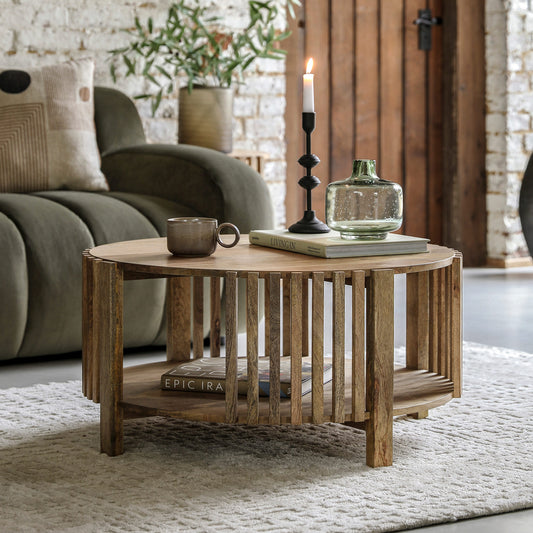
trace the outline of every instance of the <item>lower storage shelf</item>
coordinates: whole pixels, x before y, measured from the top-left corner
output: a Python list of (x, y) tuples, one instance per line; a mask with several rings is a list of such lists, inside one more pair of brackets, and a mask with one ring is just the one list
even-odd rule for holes
[[(124, 368), (123, 400), (121, 404), (126, 418), (153, 416), (165, 416), (191, 420), (215, 422), (225, 422), (225, 403), (224, 394), (168, 391), (160, 390), (160, 378), (163, 373), (174, 367), (176, 363), (167, 361)], [(394, 375), (394, 416), (427, 412), (427, 410), (444, 404), (452, 399), (453, 389), (453, 382), (443, 376), (423, 370), (413, 370), (402, 367), (396, 367)], [(346, 359), (345, 414), (345, 422), (363, 422), (363, 419), (355, 419), (351, 412), (351, 359)], [(331, 383), (324, 385), (324, 422), (332, 421)], [(302, 423), (312, 423), (312, 394), (302, 396)], [(268, 424), (269, 397), (261, 397), (259, 403), (259, 424)], [(282, 399), (281, 404), (281, 424), (291, 424), (290, 399)], [(245, 396), (239, 396), (238, 411), (238, 423), (246, 423), (247, 415), (247, 401)]]

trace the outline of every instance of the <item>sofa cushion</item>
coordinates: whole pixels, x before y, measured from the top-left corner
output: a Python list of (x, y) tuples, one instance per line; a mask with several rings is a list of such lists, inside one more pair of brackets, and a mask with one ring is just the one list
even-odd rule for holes
[(100, 158), (97, 145), (94, 121), (94, 97), (93, 82), (94, 64), (91, 59), (82, 59), (53, 66), (20, 70), (14, 69), (0, 69), (0, 192), (25, 192), (64, 188), (80, 190), (107, 190), (108, 186), (100, 167)]
[(8, 358), (19, 351), (23, 338), (25, 329), (28, 303), (28, 289), (27, 270), (20, 265), (26, 265), (26, 257), (25, 248), (22, 236), (13, 222), (9, 217), (0, 212), (0, 248), (3, 259), (0, 263), (0, 322), (3, 331), (0, 331), (0, 359)]
[[(170, 216), (189, 215), (189, 210), (162, 198), (124, 193), (96, 193), (76, 191), (45, 191), (29, 194), (0, 194), (0, 245), (6, 253), (0, 280), (0, 296), (6, 313), (13, 313), (13, 321), (20, 329), (14, 337), (10, 331), (0, 331), (0, 359), (75, 351), (81, 346), (81, 263), (83, 250), (102, 244), (115, 241), (157, 237)], [(125, 282), (124, 296), (124, 343), (126, 347), (141, 346), (164, 342), (164, 315), (165, 283), (162, 279)]]

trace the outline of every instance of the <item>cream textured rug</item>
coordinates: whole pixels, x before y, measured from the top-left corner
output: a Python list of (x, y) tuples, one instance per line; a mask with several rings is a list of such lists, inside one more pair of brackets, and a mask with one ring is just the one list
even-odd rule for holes
[(533, 355), (474, 344), (465, 344), (464, 359), (464, 397), (432, 411), (426, 420), (399, 418), (394, 423), (394, 467), (373, 470), (365, 465), (365, 437), (361, 431), (334, 424), (298, 427), (239, 427), (156, 418), (126, 422), (125, 454), (112, 459), (98, 452), (98, 407), (81, 396), (79, 382), (45, 385), (0, 391), (0, 531), (8, 533), (23, 531), (60, 532), (338, 532), (390, 531), (519, 509), (533, 506)]

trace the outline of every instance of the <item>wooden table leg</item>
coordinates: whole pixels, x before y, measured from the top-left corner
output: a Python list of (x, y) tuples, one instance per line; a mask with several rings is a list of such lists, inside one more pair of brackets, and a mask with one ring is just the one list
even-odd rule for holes
[(94, 261), (87, 250), (83, 253), (82, 266), (82, 286), (83, 290), (82, 305), (82, 386), (83, 394), (90, 400), (98, 401), (98, 398), (93, 396), (93, 376), (94, 362), (96, 358), (96, 352), (94, 344), (96, 339), (94, 328), (94, 317), (93, 296), (94, 292), (93, 277), (93, 267)]
[(373, 467), (388, 466), (392, 464), (393, 452), (392, 432), (393, 418), (394, 353), (394, 272), (390, 270), (373, 270), (370, 275), (367, 295), (367, 409), (370, 414), (366, 424), (366, 455), (367, 465)]
[(454, 384), (454, 391), (453, 396), (456, 398), (461, 396), (462, 386), (462, 256), (460, 252), (456, 252), (451, 269), (451, 328), (450, 337), (451, 361), (451, 378)]
[(101, 451), (111, 456), (123, 454), (123, 410), (120, 404), (123, 392), (123, 275), (116, 263), (101, 261), (94, 264), (94, 295), (96, 331), (100, 361), (100, 423)]

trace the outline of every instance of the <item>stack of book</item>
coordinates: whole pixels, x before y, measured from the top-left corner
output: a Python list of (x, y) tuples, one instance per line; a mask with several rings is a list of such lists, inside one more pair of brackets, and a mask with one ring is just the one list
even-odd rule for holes
[(369, 256), (407, 254), (428, 252), (427, 245), (429, 239), (389, 233), (385, 239), (379, 240), (347, 240), (340, 237), (340, 233), (334, 231), (324, 234), (308, 234), (292, 233), (286, 230), (250, 230), (249, 239), (251, 244), (324, 258), (335, 258)]
[[(199, 358), (181, 363), (161, 376), (161, 390), (175, 391), (210, 393), (225, 393), (226, 388), (225, 371), (226, 358)], [(260, 357), (258, 361), (259, 389), (260, 396), (269, 396), (270, 382), (270, 361), (268, 357)], [(285, 398), (291, 397), (291, 385), (290, 358), (286, 357), (280, 360), (280, 397)], [(312, 367), (310, 358), (304, 357), (302, 361), (302, 395), (310, 393), (312, 385)], [(238, 358), (237, 367), (238, 394), (247, 394), (247, 358)], [(324, 362), (324, 384), (332, 380), (332, 365)]]

